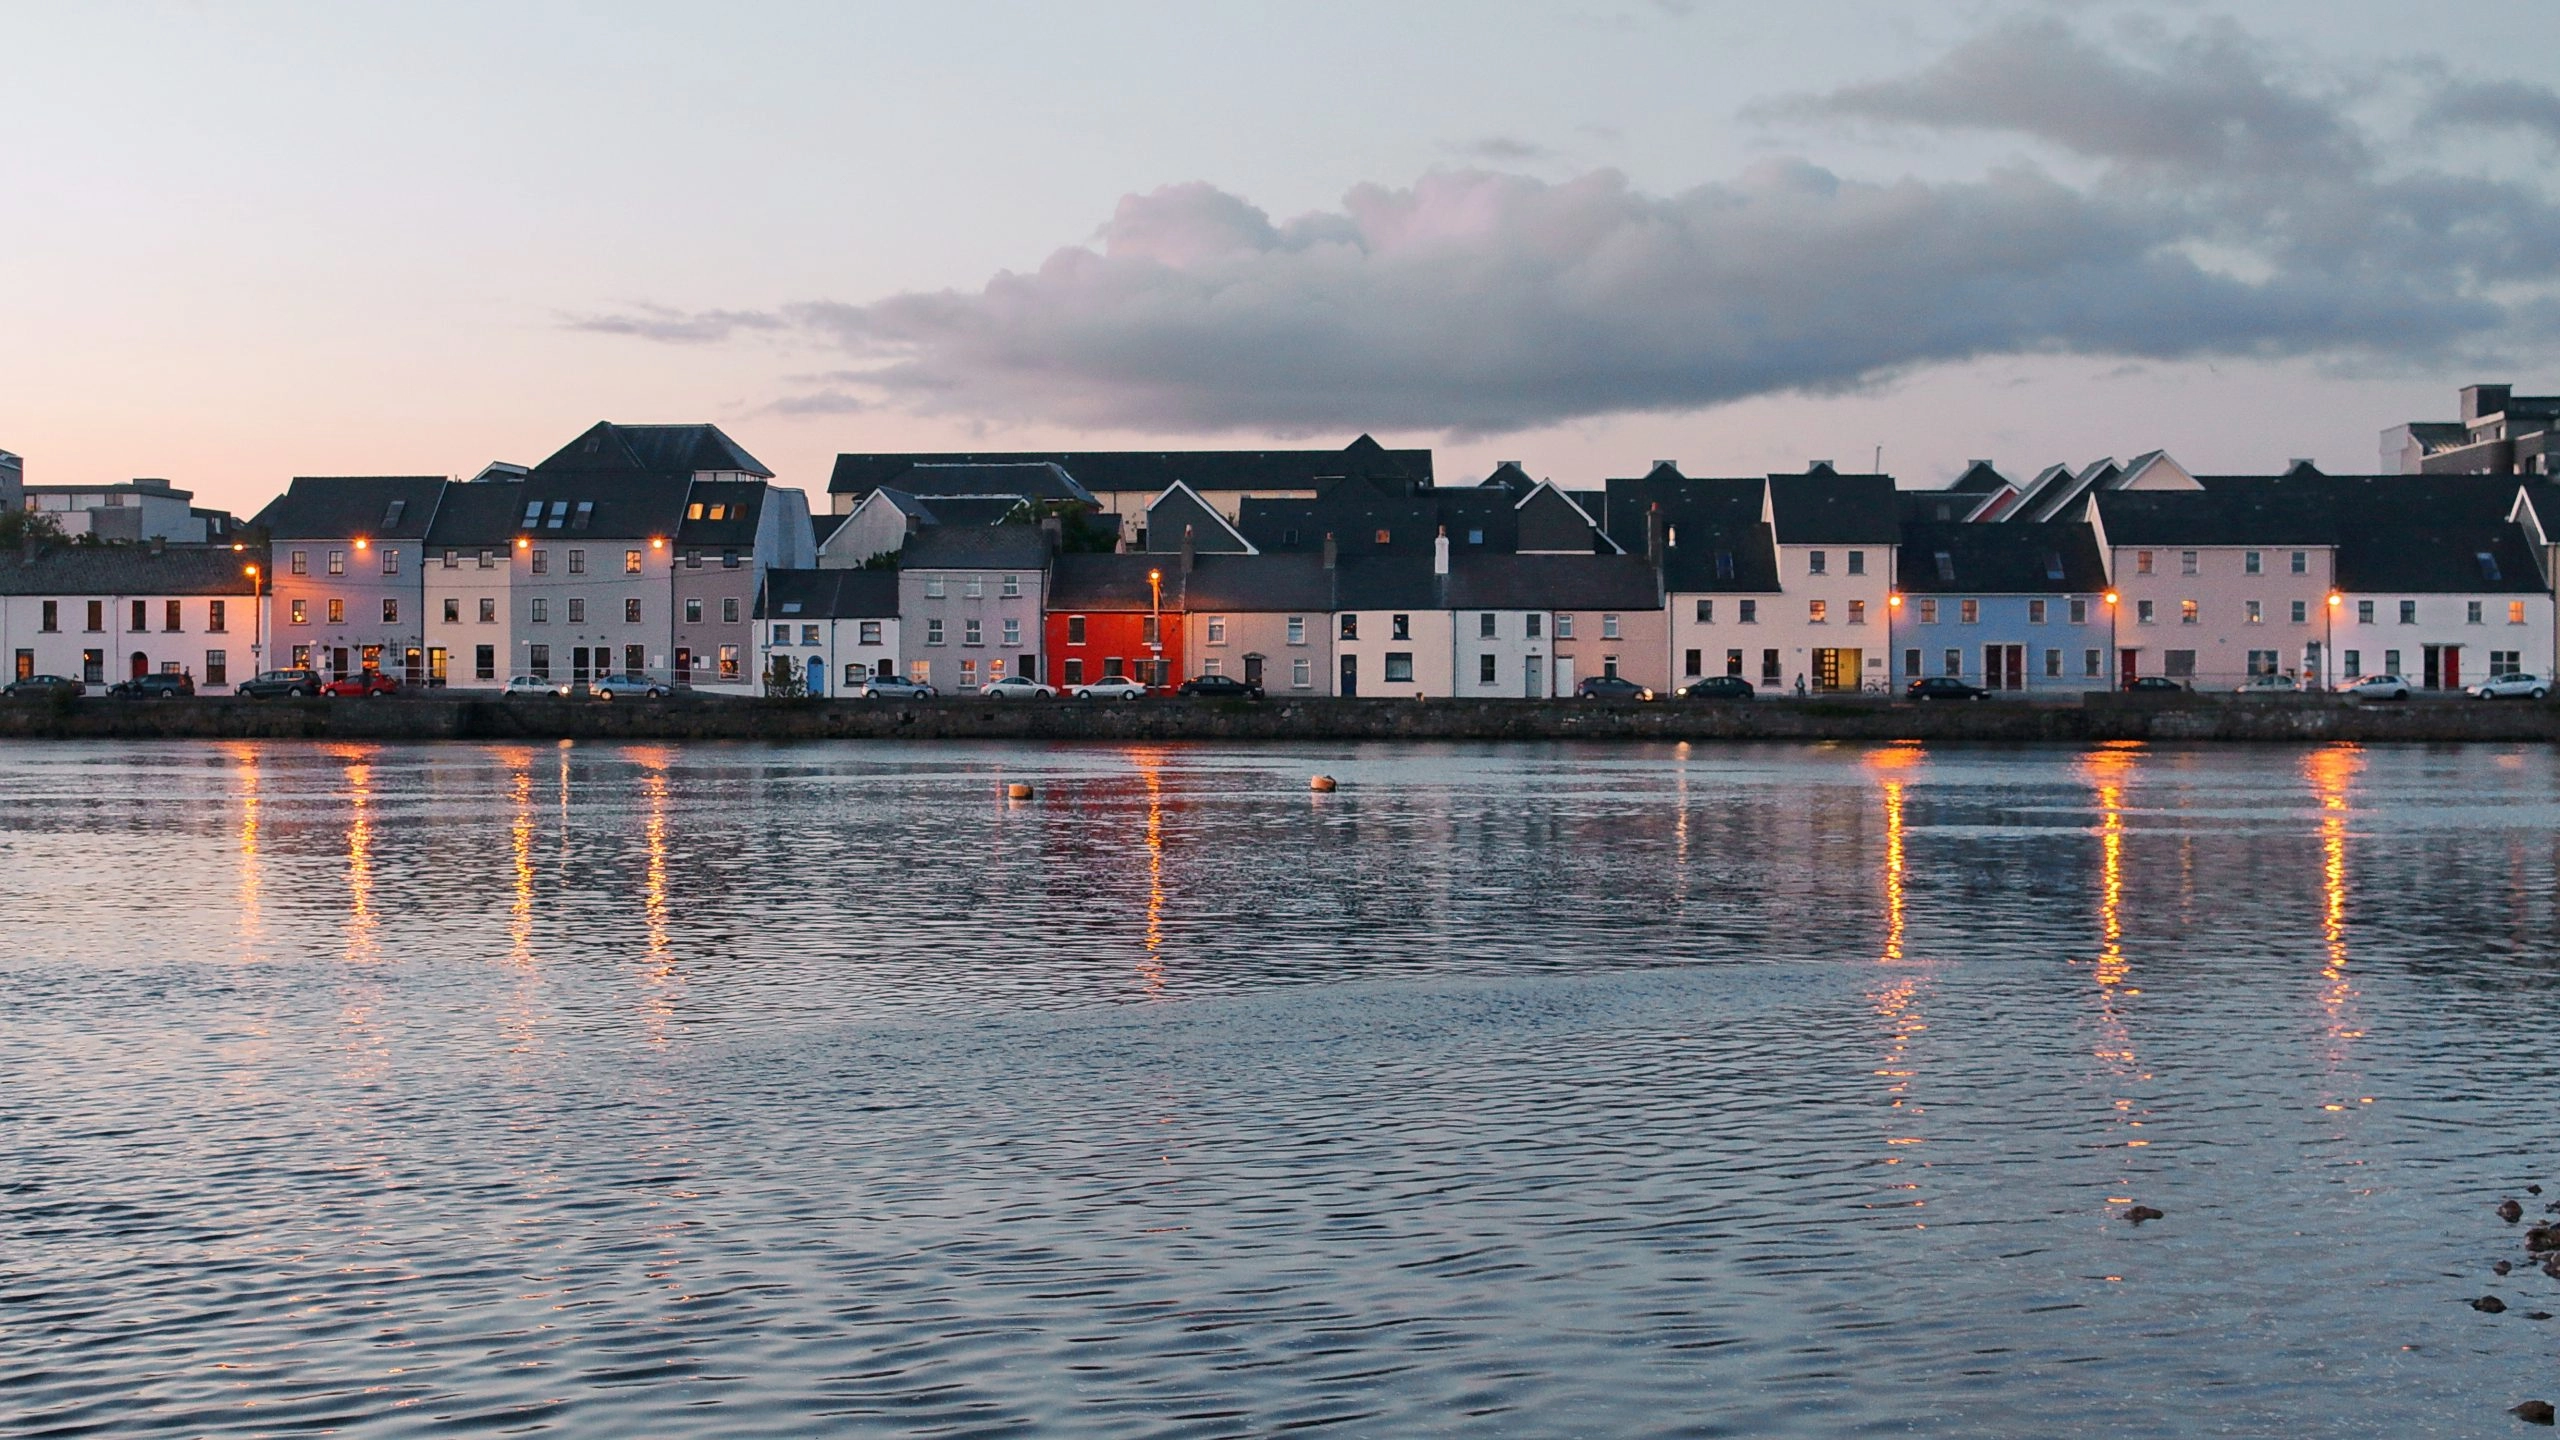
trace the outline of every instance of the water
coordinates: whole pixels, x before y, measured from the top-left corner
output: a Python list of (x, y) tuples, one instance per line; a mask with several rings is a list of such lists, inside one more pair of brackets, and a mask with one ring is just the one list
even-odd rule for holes
[(2487, 1272), (2519, 1244), (2489, 1207), (2554, 1172), (2560, 765), (2546, 749), (1218, 748), (234, 746), (1, 751), (0, 1434), (1270, 1434), (1301, 1426), (1359, 1435), (2506, 1435), (2515, 1400), (2559, 1394), (2559, 1282)]

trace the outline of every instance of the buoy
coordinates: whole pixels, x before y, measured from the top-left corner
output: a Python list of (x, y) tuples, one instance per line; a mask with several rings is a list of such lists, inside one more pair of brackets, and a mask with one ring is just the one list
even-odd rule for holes
[(1034, 789), (1031, 784), (1023, 782), (1013, 782), (1007, 785), (1007, 797), (1014, 800), (1028, 800), (1034, 797)]
[(1312, 777), (1310, 781), (1310, 789), (1315, 792), (1322, 793), (1329, 793), (1335, 791), (1337, 787), (1337, 783), (1333, 776), (1319, 774)]

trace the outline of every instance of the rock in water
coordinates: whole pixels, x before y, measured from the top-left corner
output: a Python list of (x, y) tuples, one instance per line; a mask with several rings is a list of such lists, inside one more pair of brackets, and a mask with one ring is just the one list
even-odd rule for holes
[(2497, 1214), (2506, 1222), (2511, 1224), (2521, 1220), (2522, 1208), (2519, 1202), (2511, 1197), (2502, 1201), (2497, 1208)]
[(2511, 1273), (2512, 1269), (2511, 1263), (2501, 1259), (2493, 1264), (2493, 1272), (2500, 1276), (2505, 1276)]
[(2135, 1204), (2126, 1213), (2126, 1218), (2130, 1223), (2138, 1225), (2150, 1220), (2165, 1218), (2165, 1211), (2145, 1205)]
[(2509, 1413), (2527, 1423), (2550, 1426), (2555, 1424), (2555, 1410), (2551, 1403), (2540, 1400), (2529, 1400), (2512, 1407)]
[(2496, 1295), (2487, 1295), (2470, 1301), (2471, 1307), (2480, 1312), (2492, 1314), (2503, 1313), (2507, 1308), (2504, 1302)]

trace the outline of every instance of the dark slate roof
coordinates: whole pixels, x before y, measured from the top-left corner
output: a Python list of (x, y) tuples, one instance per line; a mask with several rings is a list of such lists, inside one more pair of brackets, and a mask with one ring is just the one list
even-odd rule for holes
[(521, 483), (477, 482), (447, 484), (427, 539), (430, 548), (499, 548), (511, 545), (520, 528), (526, 497)]
[(1663, 463), (1643, 477), (1614, 478), (1605, 482), (1605, 504), (1594, 516), (1611, 537), (1629, 553), (1642, 553), (1648, 542), (1648, 515), (1659, 506), (1668, 525), (1690, 528), (1746, 527), (1761, 524), (1767, 483), (1764, 477), (1730, 478), (1695, 478), (1682, 475), (1675, 467)]
[(0, 553), (0, 595), (146, 597), (169, 595), (249, 596), (255, 592), (245, 566), (265, 560), (256, 551), (234, 551), (228, 546), (172, 546), (156, 551), (146, 545), (58, 545), (39, 548), (31, 561), (20, 552)]
[(1621, 549), (1598, 529), (1596, 518), (1583, 511), (1575, 501), (1552, 485), (1539, 484), (1521, 496), (1515, 504), (1516, 546), (1523, 550), (1563, 553), (1605, 553)]
[(1960, 522), (1970, 519), (1992, 498), (1991, 494), (1948, 490), (1905, 490), (1897, 492), (1896, 501), (1899, 516), (1904, 527), (1917, 523)]
[[(759, 517), (767, 489), (765, 482), (701, 481), (691, 482), (677, 539), (684, 546), (748, 548), (755, 543)], [(709, 518), (712, 507), (720, 507), (724, 517), (716, 521)]]
[(1522, 465), (1515, 461), (1502, 461), (1479, 485), (1484, 488), (1502, 489), (1517, 498), (1524, 497), (1541, 482), (1528, 474)]
[(712, 424), (633, 425), (599, 422), (559, 451), (532, 468), (533, 476), (653, 475), (690, 477), (700, 471), (739, 471), (769, 480), (774, 474)]
[[(1315, 500), (1248, 498), (1240, 502), (1237, 529), (1256, 548), (1267, 553), (1321, 550), (1325, 534), (1334, 534), (1340, 554), (1431, 554), (1436, 537), (1445, 529), (1454, 548), (1506, 552), (1518, 549), (1519, 517), (1513, 497), (1503, 490), (1474, 487), (1424, 491), (1412, 496), (1387, 495), (1356, 487), (1334, 490)], [(1484, 537), (1479, 545), (1469, 539), (1477, 532)], [(1376, 537), (1382, 530), (1389, 537), (1382, 545)]]
[(822, 546), (850, 517), (849, 513), (842, 514), (822, 512), (812, 516), (813, 535), (816, 543)]
[(1047, 537), (1037, 528), (1026, 523), (983, 527), (931, 526), (908, 538), (899, 556), (901, 569), (971, 569), (1033, 571), (1044, 569), (1050, 559)]
[[(2295, 472), (2287, 480), (2310, 479), (2327, 490), (2337, 552), (2336, 584), (2342, 589), (2366, 593), (2533, 594), (2549, 589), (2539, 558), (2524, 529), (2509, 519), (2519, 489), (2529, 488), (2514, 476), (2402, 476), (2327, 477)], [(2228, 490), (2235, 481), (2223, 476), (2206, 484)]]
[(1678, 593), (1772, 594), (1781, 590), (1774, 536), (1770, 525), (1755, 518), (1744, 524), (1709, 519), (1679, 519), (1666, 524), (1665, 589)]
[(1061, 554), (1052, 567), (1045, 604), (1052, 611), (1149, 611), (1155, 603), (1148, 577), (1151, 570), (1161, 575), (1163, 611), (1183, 610), (1185, 588), (1179, 565), (1160, 555), (1125, 554)]
[(1905, 526), (1899, 545), (1897, 585), (1906, 592), (1924, 594), (2099, 594), (2107, 588), (2106, 568), (2092, 526), (2070, 522), (1986, 524), (1924, 522)]
[(2208, 485), (2204, 491), (2096, 491), (2093, 496), (2109, 543), (2116, 546), (2175, 547), (2274, 545), (2325, 545), (2334, 543), (2333, 497), (2325, 479), (2253, 478)]
[(1440, 577), (1434, 574), (1430, 555), (1374, 554), (1342, 557), (1337, 564), (1336, 603), (1337, 610), (1429, 610), (1442, 608)]
[(940, 496), (928, 498), (889, 491), (899, 510), (914, 516), (923, 525), (987, 526), (1000, 524), (1024, 507), (1026, 499), (1020, 496)]
[(1179, 552), (1185, 527), (1191, 532), (1194, 553), (1239, 553), (1252, 548), (1228, 521), (1187, 486), (1177, 486), (1157, 497), (1149, 506), (1146, 540), (1146, 550), (1159, 553)]
[(1802, 474), (1772, 474), (1768, 477), (1777, 540), (1786, 545), (1839, 544), (1895, 544), (1900, 524), (1892, 477), (1880, 474), (1843, 474), (1825, 467), (1817, 467)]
[(440, 494), (448, 482), (442, 476), (393, 476), (385, 477), (295, 477), (284, 494), (268, 504), (255, 521), (277, 539), (323, 539), (361, 536), (385, 539), (422, 539), (431, 529)]
[(886, 569), (839, 569), (805, 570), (778, 569), (766, 571), (755, 613), (757, 619), (790, 617), (811, 620), (859, 618), (895, 618), (899, 608), (897, 572)]
[(1945, 488), (1953, 492), (1984, 495), (2006, 488), (2015, 488), (2014, 484), (1987, 460), (1977, 459), (1970, 462), (1966, 471)]
[(1467, 554), (1454, 559), (1447, 595), (1449, 609), (1641, 611), (1659, 608), (1663, 602), (1657, 577), (1650, 563), (1641, 556), (1556, 554), (1504, 555)]
[(1060, 467), (1087, 489), (1159, 493), (1179, 480), (1197, 490), (1317, 490), (1325, 481), (1353, 475), (1373, 475), (1427, 488), (1432, 480), (1430, 450), (1388, 450), (1365, 435), (1341, 450), (1171, 451), (930, 452), (838, 455), (828, 487), (830, 494), (863, 495), (919, 465), (1051, 463)]
[(949, 496), (956, 497), (1017, 496), (1039, 501), (1072, 502), (1091, 505), (1098, 504), (1093, 495), (1056, 462), (1047, 460), (999, 461), (984, 462), (923, 460), (900, 471), (882, 486), (926, 498)]
[[(621, 540), (673, 538), (683, 523), (684, 509), (692, 483), (689, 476), (668, 474), (538, 473), (504, 487), (518, 493), (517, 530), (536, 539), (574, 542), (582, 538)], [(540, 517), (528, 525), (526, 507), (539, 503), (542, 507)]]
[(1320, 554), (1294, 553), (1277, 555), (1204, 555), (1197, 559), (1184, 590), (1186, 605), (1194, 611), (1247, 612), (1326, 612), (1334, 608), (1334, 570), (1324, 565)]

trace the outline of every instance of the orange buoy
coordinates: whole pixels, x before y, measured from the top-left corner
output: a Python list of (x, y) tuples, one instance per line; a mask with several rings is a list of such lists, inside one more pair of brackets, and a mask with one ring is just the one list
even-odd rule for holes
[(1310, 781), (1310, 789), (1315, 792), (1322, 793), (1329, 793), (1335, 791), (1338, 784), (1333, 776), (1319, 774), (1312, 777)]
[(1008, 784), (1006, 793), (1010, 800), (1028, 800), (1034, 797), (1034, 786), (1024, 782), (1013, 782)]

